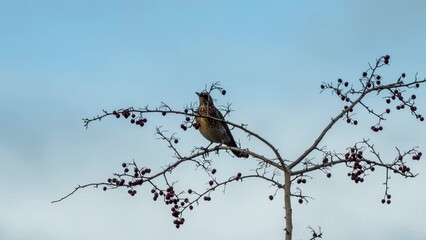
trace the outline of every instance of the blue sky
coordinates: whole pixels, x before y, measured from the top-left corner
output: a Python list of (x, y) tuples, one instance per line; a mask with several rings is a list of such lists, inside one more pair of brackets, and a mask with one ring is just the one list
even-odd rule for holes
[[(333, 115), (343, 106), (329, 94), (319, 94), (319, 85), (324, 81), (332, 81), (340, 77), (352, 82), (378, 57), (387, 54), (391, 54), (391, 66), (383, 69), (384, 81), (393, 79), (404, 71), (411, 80), (417, 72), (422, 79), (426, 76), (424, 1), (188, 1), (0, 1), (0, 172), (3, 178), (0, 190), (0, 238), (8, 240), (23, 239), (112, 239), (139, 236), (154, 239), (238, 239), (283, 239), (282, 197), (271, 202), (266, 198), (273, 190), (263, 183), (246, 182), (240, 186), (230, 186), (225, 194), (215, 192), (213, 201), (202, 205), (186, 217), (187, 221), (181, 230), (175, 230), (167, 207), (151, 201), (148, 190), (131, 199), (123, 190), (105, 192), (95, 189), (87, 189), (61, 203), (52, 205), (51, 201), (66, 194), (78, 184), (101, 181), (120, 169), (121, 162), (134, 159), (154, 168), (168, 163), (172, 154), (153, 134), (155, 125), (164, 125), (172, 131), (179, 131), (180, 118), (152, 118), (146, 129), (136, 129), (123, 121), (108, 119), (85, 129), (81, 118), (100, 114), (102, 109), (110, 110), (125, 107), (157, 106), (163, 101), (178, 109), (197, 100), (194, 92), (202, 90), (205, 85), (219, 80), (228, 91), (226, 96), (215, 95), (219, 104), (232, 103), (235, 110), (228, 119), (237, 123), (243, 122), (269, 139), (290, 159), (301, 153)], [(383, 171), (371, 176), (364, 185), (356, 185), (347, 180), (345, 169), (335, 168), (331, 180), (318, 173), (303, 189), (316, 199), (307, 205), (294, 205), (295, 239), (309, 238), (308, 226), (322, 226), (327, 239), (423, 239), (426, 207), (423, 202), (426, 165), (421, 161), (412, 166), (421, 174), (415, 179), (393, 178), (391, 188), (394, 201), (389, 207), (379, 204), (382, 194)], [(325, 140), (329, 148), (343, 148), (365, 136), (376, 141), (384, 156), (393, 157), (394, 145), (426, 147), (426, 127), (407, 114), (397, 113), (384, 125), (387, 130), (379, 135), (367, 131), (373, 119), (361, 112), (362, 120), (356, 129), (340, 124)], [(215, 164), (224, 175), (252, 169), (256, 163), (246, 160), (216, 158)], [(205, 179), (188, 166), (173, 174), (183, 184), (204, 184)], [(205, 144), (205, 140), (195, 132), (182, 134), (181, 151), (187, 151), (197, 144)], [(257, 146), (236, 131), (235, 136), (244, 144)], [(426, 90), (419, 88), (418, 103), (425, 103)], [(419, 104), (420, 111), (426, 112), (426, 104)]]

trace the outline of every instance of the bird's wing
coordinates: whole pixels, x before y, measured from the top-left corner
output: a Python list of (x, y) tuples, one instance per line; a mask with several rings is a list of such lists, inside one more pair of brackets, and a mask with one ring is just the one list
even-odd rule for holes
[[(226, 145), (234, 147), (238, 147), (229, 128), (228, 124), (225, 122), (221, 121), (220, 123), (222, 124), (225, 129), (227, 134), (230, 138), (230, 143), (226, 143)], [(217, 118), (220, 119), (225, 120), (224, 117), (220, 111), (216, 108), (216, 112), (218, 116)]]

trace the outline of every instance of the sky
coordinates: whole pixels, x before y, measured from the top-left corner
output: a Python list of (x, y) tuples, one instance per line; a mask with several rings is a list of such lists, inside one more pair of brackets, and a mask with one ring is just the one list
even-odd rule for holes
[[(404, 71), (408, 79), (425, 78), (426, 24), (424, 13), (426, 2), (418, 0), (408, 1), (363, 0), (357, 1), (241, 1), (110, 1), (0, 0), (0, 173), (2, 177), (0, 192), (0, 239), (9, 240), (34, 239), (111, 239), (137, 237), (151, 239), (284, 239), (283, 196), (268, 201), (268, 196), (274, 192), (265, 182), (249, 181), (228, 186), (225, 193), (216, 191), (211, 202), (204, 203), (185, 216), (187, 220), (180, 230), (175, 230), (168, 206), (151, 200), (150, 189), (141, 189), (135, 197), (130, 197), (124, 189), (104, 192), (99, 189), (83, 189), (64, 201), (54, 204), (50, 202), (67, 194), (79, 184), (104, 181), (114, 172), (121, 171), (121, 163), (133, 161), (157, 169), (172, 161), (172, 152), (154, 134), (157, 125), (179, 134), (181, 151), (188, 152), (192, 147), (209, 144), (196, 131), (183, 132), (178, 129), (182, 118), (151, 116), (146, 128), (136, 128), (123, 120), (107, 119), (84, 128), (82, 118), (95, 116), (107, 110), (130, 107), (159, 106), (162, 101), (179, 110), (198, 99), (194, 92), (218, 80), (227, 91), (226, 96), (214, 95), (219, 105), (231, 103), (234, 110), (227, 120), (237, 123), (244, 123), (274, 144), (287, 159), (294, 159), (306, 149), (333, 116), (339, 113), (342, 103), (329, 93), (320, 94), (320, 84), (341, 78), (354, 83), (375, 59), (386, 54), (391, 55), (391, 64), (380, 70), (385, 82), (394, 80)], [(325, 239), (404, 239), (421, 240), (426, 234), (426, 214), (424, 183), (426, 179), (426, 163), (410, 163), (419, 176), (411, 180), (395, 176), (391, 180), (392, 205), (382, 206), (384, 171), (368, 176), (365, 183), (356, 185), (346, 178), (346, 169), (338, 167), (332, 170), (333, 177), (329, 180), (321, 173), (313, 173), (302, 191), (315, 198), (307, 204), (293, 203), (294, 223), (294, 239), (309, 239), (308, 226), (321, 226)], [(360, 110), (358, 126), (352, 127), (340, 122), (322, 143), (330, 149), (342, 150), (363, 138), (372, 139), (385, 157), (392, 160), (396, 146), (406, 149), (417, 145), (426, 152), (426, 125), (417, 121), (407, 112), (394, 113), (385, 124), (383, 133), (375, 134), (368, 130), (375, 119)], [(248, 173), (257, 166), (253, 159), (242, 160), (223, 156), (214, 158), (213, 164), (222, 178), (238, 172)], [(206, 178), (190, 166), (184, 166), (171, 175), (182, 186), (205, 186)], [(242, 132), (233, 130), (234, 137), (244, 145), (264, 151), (263, 147), (254, 141), (249, 141)], [(426, 89), (417, 90), (419, 111), (426, 113)], [(370, 97), (372, 106), (384, 107), (379, 98)]]

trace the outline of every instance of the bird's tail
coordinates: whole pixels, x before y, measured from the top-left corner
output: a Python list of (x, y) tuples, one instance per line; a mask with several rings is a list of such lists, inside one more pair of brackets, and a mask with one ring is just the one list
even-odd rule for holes
[[(238, 147), (234, 139), (230, 139), (232, 140), (226, 144), (227, 146), (232, 147), (237, 147), (238, 149)], [(241, 151), (233, 150), (231, 150), (234, 155), (239, 158), (241, 158), (243, 155)]]

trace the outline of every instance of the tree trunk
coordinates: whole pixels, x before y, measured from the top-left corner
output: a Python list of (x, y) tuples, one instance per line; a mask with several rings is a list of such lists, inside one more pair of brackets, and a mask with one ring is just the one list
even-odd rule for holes
[(289, 172), (285, 171), (284, 172), (284, 180), (285, 184), (284, 187), (284, 191), (285, 197), (284, 195), (285, 211), (285, 220), (286, 224), (285, 229), (285, 240), (291, 240), (292, 238), (292, 233), (293, 229), (292, 218), (291, 198), (291, 177)]

